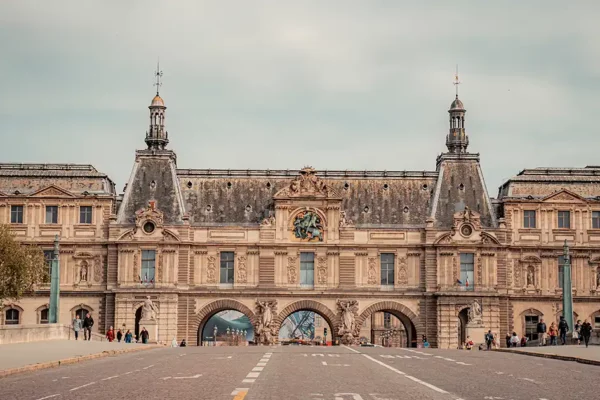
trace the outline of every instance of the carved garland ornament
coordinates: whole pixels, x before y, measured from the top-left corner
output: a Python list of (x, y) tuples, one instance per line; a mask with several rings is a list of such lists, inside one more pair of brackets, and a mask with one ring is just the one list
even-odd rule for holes
[(376, 258), (372, 257), (371, 256), (368, 260), (368, 282), (366, 282), (370, 285), (376, 285), (377, 283), (376, 262)]
[(298, 257), (296, 256), (290, 256), (289, 258), (288, 256), (287, 276), (289, 285), (290, 284), (296, 284), (297, 282), (297, 261)]
[(94, 277), (94, 281), (98, 283), (102, 281), (102, 270), (103, 266), (101, 260), (102, 260), (100, 256), (96, 256), (94, 259), (94, 273), (93, 271)]
[(482, 263), (481, 256), (478, 256), (477, 259), (477, 283), (478, 285), (482, 285), (482, 274), (483, 276), (482, 269)]
[(408, 284), (407, 267), (406, 257), (400, 257), (398, 261), (398, 284), (403, 285), (404, 285)]
[(216, 257), (211, 255), (207, 257), (207, 263), (208, 261), (207, 270), (207, 282), (210, 283), (216, 283), (216, 265), (215, 267), (216, 261)]
[(318, 283), (321, 285), (325, 285), (327, 282), (327, 258), (325, 257), (318, 257), (317, 259), (318, 271)]
[(243, 255), (242, 255), (238, 257), (237, 279), (238, 283), (246, 283), (247, 281), (247, 272), (246, 265), (247, 257)]

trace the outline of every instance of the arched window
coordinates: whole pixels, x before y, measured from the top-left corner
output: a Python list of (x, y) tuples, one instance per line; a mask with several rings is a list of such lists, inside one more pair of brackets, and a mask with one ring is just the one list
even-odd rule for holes
[(20, 323), (20, 311), (14, 308), (10, 308), (5, 311), (5, 325), (16, 325)]
[(49, 322), (49, 309), (47, 308), (45, 308), (41, 310), (39, 316), (39, 323), (42, 324), (48, 324)]

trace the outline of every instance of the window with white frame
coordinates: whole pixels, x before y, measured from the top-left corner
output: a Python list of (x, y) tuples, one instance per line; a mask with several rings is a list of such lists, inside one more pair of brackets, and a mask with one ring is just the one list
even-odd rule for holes
[(302, 252), (300, 255), (300, 285), (309, 287), (314, 285), (314, 253)]

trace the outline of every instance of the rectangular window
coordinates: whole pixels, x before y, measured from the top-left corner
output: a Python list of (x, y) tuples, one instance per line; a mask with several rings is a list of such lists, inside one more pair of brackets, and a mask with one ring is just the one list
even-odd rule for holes
[(570, 229), (571, 225), (570, 222), (570, 211), (558, 211), (558, 228)]
[(566, 263), (564, 256), (559, 256), (558, 265), (558, 280), (559, 288), (563, 289), (564, 283), (564, 275), (563, 277), (564, 266)]
[(47, 276), (47, 282), (50, 282), (51, 278), (52, 270), (52, 268), (53, 250), (44, 250), (43, 253), (46, 266)]
[(463, 288), (468, 291), (474, 290), (473, 281), (474, 283), (474, 253), (461, 253), (460, 256), (460, 283)]
[(528, 315), (530, 316), (525, 316), (525, 333), (526, 337), (530, 340), (538, 340), (537, 325), (539, 321), (539, 317), (534, 315)]
[(40, 324), (48, 324), (48, 317), (49, 311), (47, 308), (40, 311)]
[(220, 284), (234, 284), (234, 252), (220, 252)]
[(386, 312), (384, 312), (384, 328), (388, 329), (391, 328), (391, 314)]
[(600, 229), (600, 211), (592, 211), (592, 229)]
[(92, 222), (92, 207), (90, 206), (80, 206), (80, 224), (91, 224)]
[(525, 210), (523, 215), (524, 219), (523, 220), (524, 224), (523, 227), (526, 228), (532, 228), (530, 229), (536, 228), (536, 211), (534, 210)]
[(394, 264), (395, 254), (389, 253), (382, 253), (380, 257), (381, 271), (381, 285), (392, 286), (394, 285), (394, 269), (395, 271)]
[(302, 252), (300, 255), (300, 282), (301, 286), (305, 286), (310, 287), (314, 286), (314, 253), (306, 253)]
[(594, 324), (593, 328), (596, 329), (600, 329), (600, 316), (595, 316), (594, 320)]
[(48, 224), (57, 224), (58, 222), (58, 206), (46, 206), (46, 214), (45, 223)]
[(21, 205), (12, 205), (11, 208), (11, 223), (16, 224), (22, 224), (23, 222), (23, 206)]
[(141, 275), (139, 278), (141, 283), (154, 283), (155, 275), (155, 268), (156, 254), (155, 250), (142, 250), (142, 256)]
[(321, 327), (322, 325), (322, 318), (318, 315), (315, 313), (314, 317), (315, 319), (315, 327)]

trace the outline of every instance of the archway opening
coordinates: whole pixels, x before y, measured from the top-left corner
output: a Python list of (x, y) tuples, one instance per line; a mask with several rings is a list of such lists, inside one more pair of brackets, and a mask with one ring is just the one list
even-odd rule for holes
[(254, 342), (254, 327), (249, 317), (242, 312), (232, 309), (218, 311), (211, 314), (198, 328), (198, 346), (246, 346)]
[(466, 328), (468, 321), (468, 314), (469, 308), (465, 308), (459, 312), (457, 319), (457, 334), (458, 344), (460, 348), (466, 341)]
[(296, 344), (306, 344), (323, 345), (330, 344), (334, 335), (330, 322), (323, 315), (313, 310), (308, 309), (304, 310), (299, 310), (292, 313), (285, 318), (282, 323), (279, 330), (279, 340), (283, 345)]
[(387, 347), (408, 347), (409, 345), (407, 329), (402, 320), (390, 312), (382, 311), (372, 313), (370, 317), (366, 319), (360, 333), (360, 341), (363, 342), (367, 337), (371, 343)]

